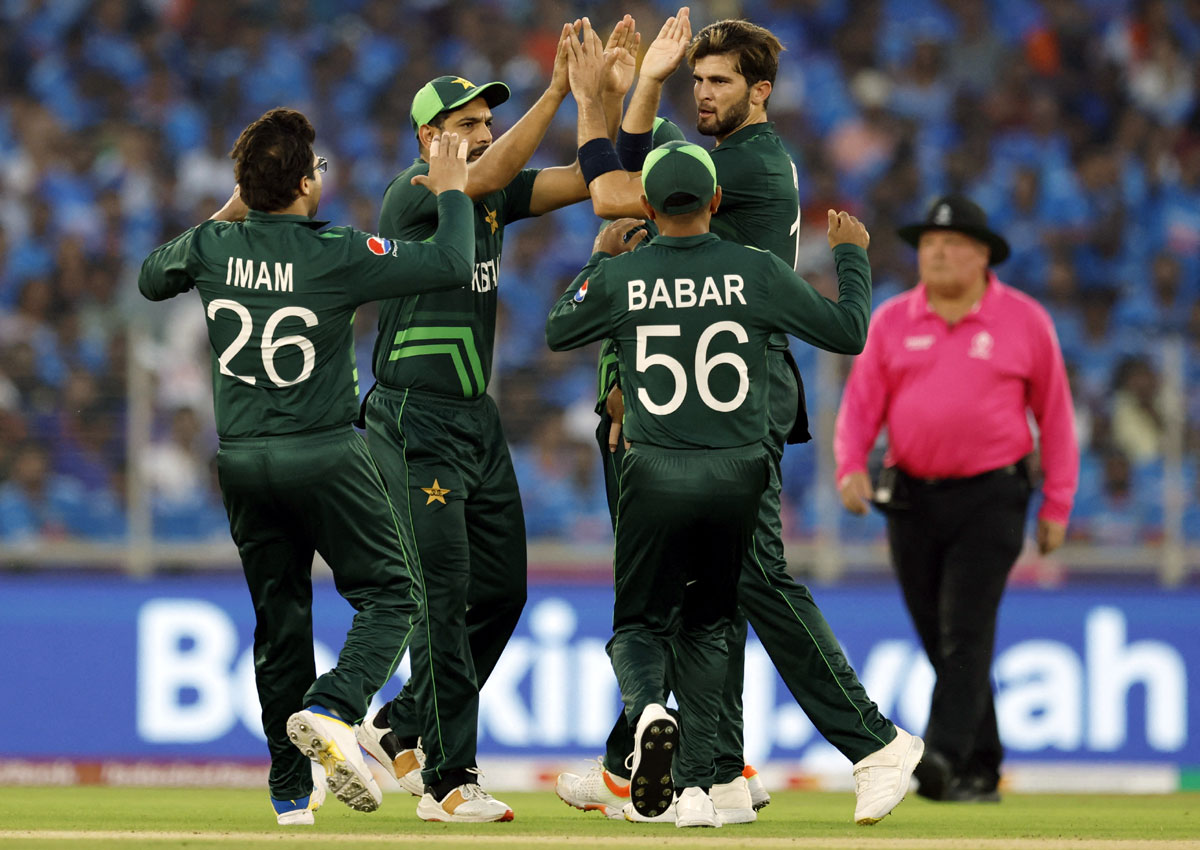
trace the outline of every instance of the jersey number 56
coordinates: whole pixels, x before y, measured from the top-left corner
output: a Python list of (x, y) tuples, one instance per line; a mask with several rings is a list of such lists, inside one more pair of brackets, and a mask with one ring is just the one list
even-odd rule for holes
[[(742, 325), (732, 321), (721, 321), (708, 326), (698, 338), (694, 359), (694, 373), (697, 393), (706, 406), (718, 412), (731, 412), (740, 406), (748, 394), (749, 382), (747, 364), (743, 358), (732, 352), (725, 352), (708, 357), (708, 349), (714, 337), (721, 333), (732, 333), (739, 343), (747, 343), (749, 338)], [(637, 328), (635, 369), (640, 373), (654, 366), (666, 368), (674, 378), (674, 389), (669, 400), (661, 404), (654, 402), (645, 387), (638, 386), (637, 398), (647, 412), (657, 415), (665, 415), (675, 412), (683, 404), (688, 388), (687, 373), (679, 360), (665, 353), (651, 354), (647, 351), (648, 341), (653, 337), (679, 337), (681, 331), (680, 324), (668, 325), (642, 325)], [(738, 374), (738, 386), (735, 395), (727, 401), (717, 400), (709, 386), (710, 372), (719, 365), (731, 365)]]

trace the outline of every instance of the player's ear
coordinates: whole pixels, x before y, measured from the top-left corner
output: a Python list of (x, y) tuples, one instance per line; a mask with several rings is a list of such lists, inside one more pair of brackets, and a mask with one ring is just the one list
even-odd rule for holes
[(433, 138), (441, 132), (431, 124), (424, 124), (418, 130), (418, 138), (419, 146), (421, 151), (428, 151), (431, 145)]
[(717, 184), (713, 198), (709, 201), (709, 209), (710, 215), (715, 215), (719, 207), (722, 197), (722, 193), (720, 185)]
[(762, 80), (750, 87), (750, 99), (752, 104), (756, 106), (761, 106), (765, 104), (771, 93), (773, 87), (771, 82), (766, 80)]
[(640, 198), (640, 202), (643, 210), (647, 218), (652, 221), (656, 219), (657, 212), (650, 204), (644, 193)]

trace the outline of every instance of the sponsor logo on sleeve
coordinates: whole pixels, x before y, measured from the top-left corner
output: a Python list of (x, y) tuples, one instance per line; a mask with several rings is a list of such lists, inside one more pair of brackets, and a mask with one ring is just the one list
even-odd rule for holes
[(391, 253), (392, 249), (392, 244), (391, 240), (376, 236), (370, 236), (367, 241), (367, 247), (374, 255), (382, 256)]
[(585, 298), (587, 294), (589, 281), (585, 280), (573, 297), (574, 302), (581, 303)]

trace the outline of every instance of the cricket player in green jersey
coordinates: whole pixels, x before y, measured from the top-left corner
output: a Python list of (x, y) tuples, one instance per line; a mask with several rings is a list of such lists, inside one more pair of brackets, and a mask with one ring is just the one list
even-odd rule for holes
[[(920, 740), (890, 723), (867, 694), (808, 589), (788, 575), (781, 534), (779, 465), (785, 444), (809, 440), (802, 383), (783, 336), (774, 335), (769, 343), (771, 484), (763, 494), (753, 541), (739, 584), (741, 615), (734, 620), (718, 747), (718, 777), (712, 795), (727, 822), (747, 822), (770, 799), (760, 787), (752, 794), (744, 764), (741, 701), (747, 617), (793, 696), (821, 734), (853, 763), (856, 779), (856, 823), (873, 825), (902, 800), (920, 755)], [(771, 32), (746, 21), (728, 20), (711, 24), (690, 39), (683, 26), (663, 31), (647, 51), (617, 142), (624, 168), (601, 175), (589, 185), (596, 213), (608, 218), (638, 215), (642, 186), (628, 174), (639, 170), (638, 149), (648, 147), (663, 83), (686, 57), (692, 67), (699, 133), (713, 137), (717, 145), (711, 152), (724, 196), (710, 229), (723, 239), (768, 250), (793, 268), (797, 258), (800, 218), (795, 167), (766, 114), (782, 46)], [(624, 757), (631, 747), (631, 733), (619, 716), (601, 764), (584, 775), (562, 774), (557, 784), (560, 796), (580, 808), (619, 814), (627, 791)], [(595, 93), (575, 92), (581, 106), (580, 143), (603, 135)], [(619, 388), (606, 399), (606, 406), (620, 423), (622, 395)], [(623, 448), (614, 430), (609, 444), (615, 455)]]
[[(415, 666), (401, 694), (358, 729), (360, 743), (410, 792), (420, 797), (416, 812), (421, 819), (451, 822), (511, 821), (512, 809), (480, 788), (476, 763), (479, 693), (515, 628), (526, 598), (526, 539), (519, 491), (496, 404), (486, 392), (491, 372), (504, 227), (587, 198), (588, 163), (541, 169), (523, 168), (569, 90), (566, 44), (577, 40), (575, 28), (564, 24), (550, 87), (517, 124), (493, 143), (491, 110), (509, 98), (508, 87), (497, 81), (478, 86), (460, 77), (438, 77), (421, 88), (412, 101), (411, 119), (423, 156), (394, 180), (384, 196), (379, 233), (390, 238), (422, 240), (435, 230), (439, 211), (410, 186), (411, 177), (425, 173), (427, 142), (443, 129), (461, 133), (470, 142), (468, 194), (474, 202), (475, 265), (461, 290), (385, 301), (374, 356), (375, 386), (364, 407), (368, 441), (403, 521), (409, 523), (417, 542), (428, 615), (413, 645), (427, 650), (429, 663)], [(594, 51), (590, 69), (606, 79), (600, 97), (616, 115), (632, 80), (632, 19), (624, 18), (608, 42), (611, 49), (621, 48), (622, 62), (604, 60), (605, 46), (585, 20), (579, 33)]]
[[(255, 677), (271, 759), (269, 793), (280, 824), (309, 824), (327, 788), (354, 809), (373, 811), (382, 794), (360, 754), (351, 725), (362, 720), (372, 695), (390, 678), (420, 619), (422, 599), (411, 572), (414, 545), (398, 523), (365, 442), (353, 429), (359, 402), (352, 329), (355, 309), (364, 302), (404, 294), (459, 287), (475, 261), (471, 203), (465, 194), (467, 146), (448, 133), (433, 141), (428, 172), (414, 189), (428, 194), (438, 207), (438, 231), (425, 243), (399, 242), (315, 220), (327, 162), (313, 153), (314, 129), (302, 113), (282, 108), (268, 112), (245, 129), (232, 150), (238, 189), (218, 214), (155, 250), (144, 262), (138, 281), (141, 294), (155, 302), (197, 289), (208, 321), (216, 424), (220, 439), (217, 461), (220, 486), (256, 615), (254, 642)], [(338, 591), (357, 612), (335, 668), (317, 678), (313, 656), (311, 568), (315, 551), (330, 565)], [(315, 788), (311, 760), (324, 768), (325, 783)]]
[[(674, 802), (676, 827), (723, 825), (708, 791), (717, 780), (715, 750), (727, 664), (727, 628), (736, 611), (738, 580), (772, 464), (766, 445), (768, 430), (768, 341), (773, 333), (788, 332), (818, 347), (856, 354), (864, 344), (870, 309), (870, 271), (865, 251), (870, 236), (854, 217), (829, 211), (829, 239), (838, 269), (839, 301), (824, 299), (773, 253), (724, 240), (709, 232), (709, 220), (722, 201), (713, 160), (702, 147), (676, 140), (650, 152), (642, 175), (645, 214), (657, 224), (660, 232), (643, 250), (631, 251), (640, 234), (625, 242), (625, 232), (641, 223), (623, 218), (600, 234), (595, 255), (551, 311), (546, 330), (549, 347), (560, 351), (607, 338), (615, 340), (627, 397), (623, 437), (631, 443), (622, 465), (615, 553), (614, 635), (608, 646), (629, 723), (636, 726), (630, 785), (632, 809), (645, 819), (663, 815)], [(672, 685), (679, 704), (679, 722), (663, 709), (668, 659), (673, 659)]]

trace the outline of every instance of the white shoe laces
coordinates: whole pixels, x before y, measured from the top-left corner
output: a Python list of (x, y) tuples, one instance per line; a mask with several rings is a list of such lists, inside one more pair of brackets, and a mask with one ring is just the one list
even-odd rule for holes
[[(478, 781), (465, 783), (459, 786), (464, 800), (474, 800), (487, 801), (493, 799), (491, 794), (483, 790)], [(478, 768), (471, 768), (466, 771), (474, 775), (481, 781), (484, 776), (483, 772)]]

